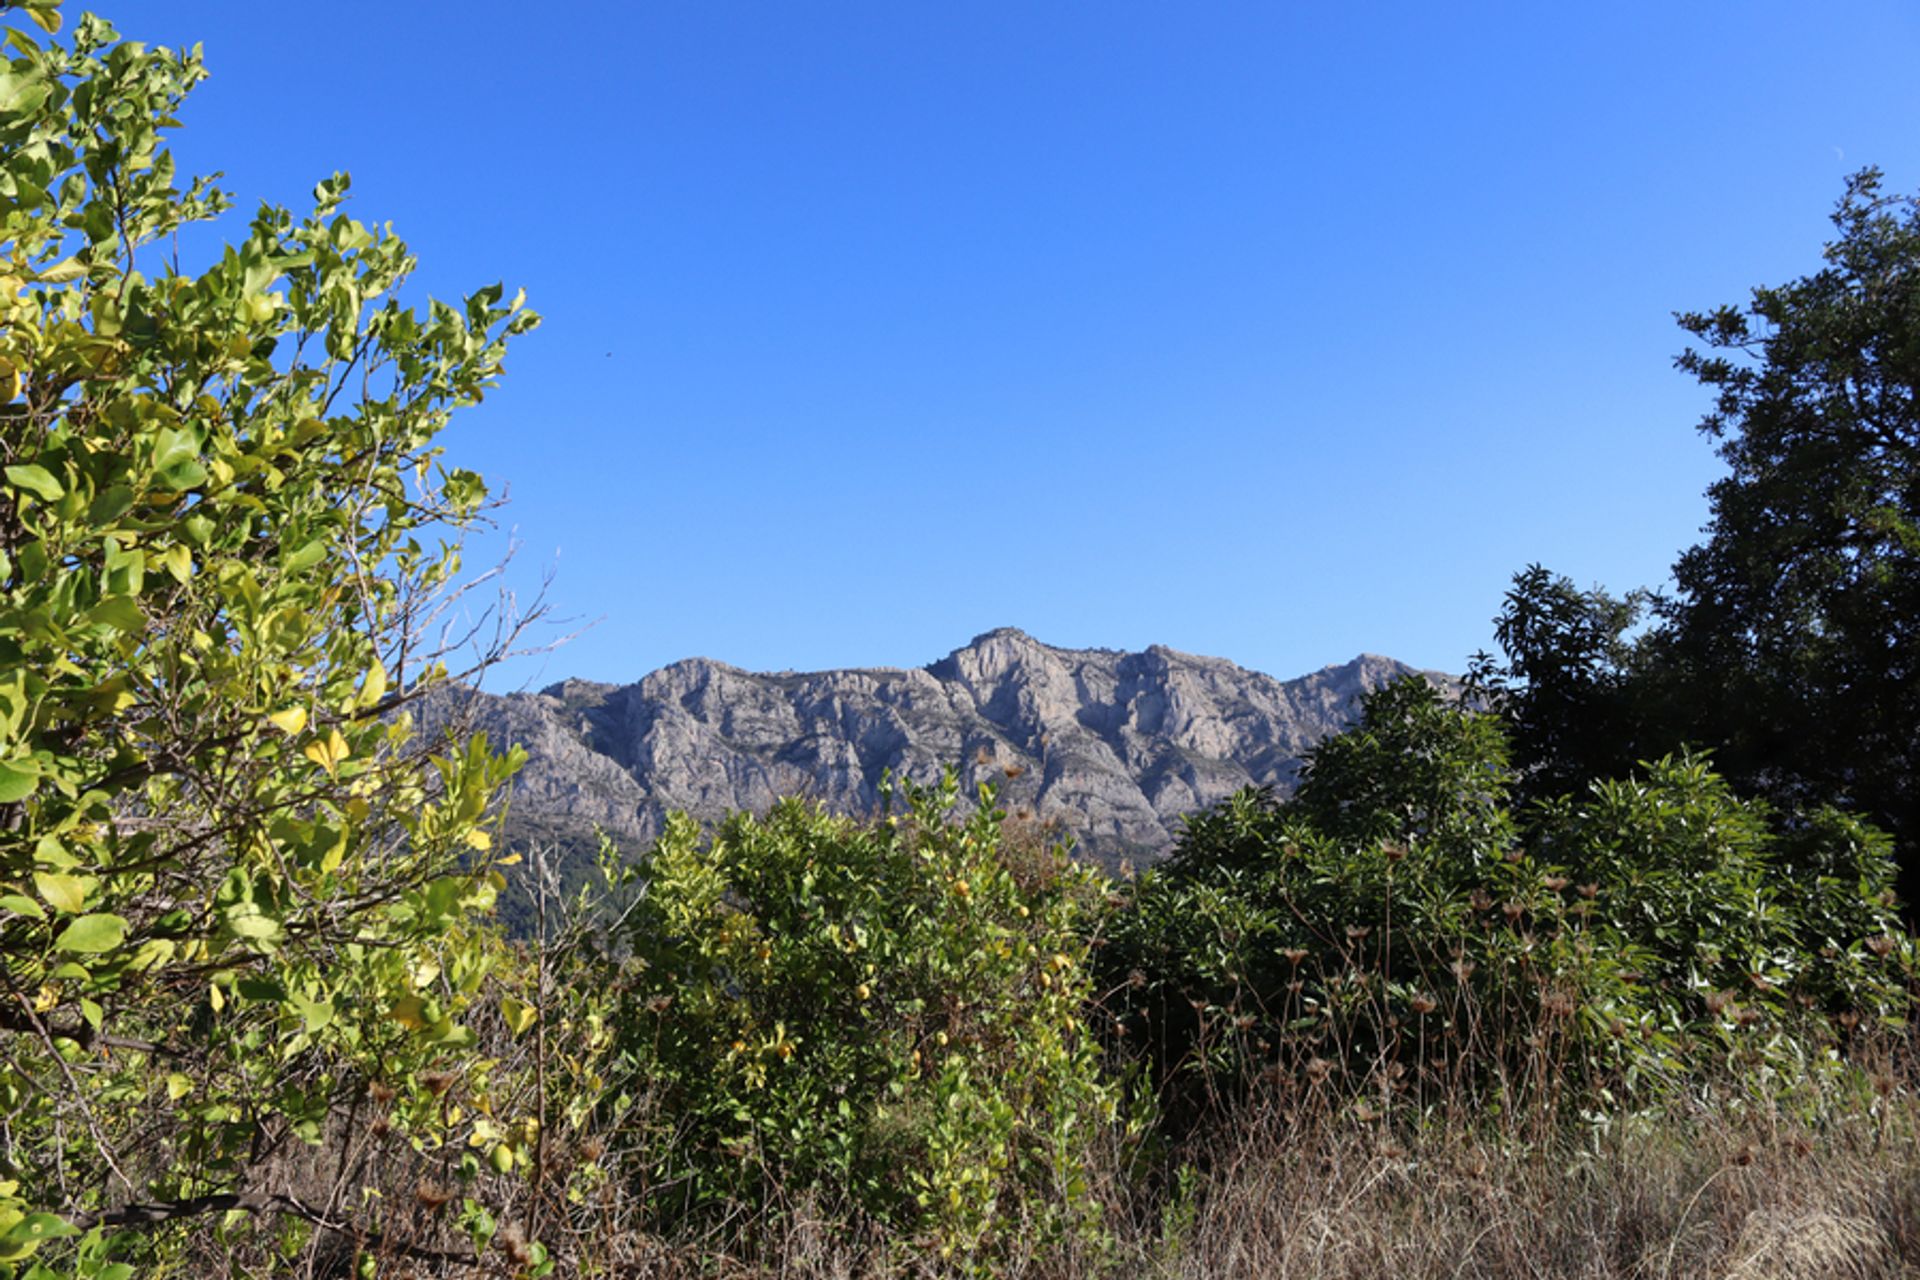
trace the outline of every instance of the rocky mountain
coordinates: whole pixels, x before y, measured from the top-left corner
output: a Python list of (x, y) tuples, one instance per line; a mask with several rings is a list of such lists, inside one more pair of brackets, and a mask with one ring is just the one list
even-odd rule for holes
[(873, 812), (884, 773), (929, 781), (957, 766), (969, 797), (980, 780), (997, 782), (1004, 807), (1055, 821), (1074, 836), (1079, 853), (1109, 864), (1151, 861), (1172, 847), (1180, 818), (1254, 782), (1290, 789), (1305, 750), (1349, 721), (1360, 693), (1416, 672), (1393, 659), (1369, 655), (1286, 682), (1230, 663), (1155, 646), (1138, 653), (1050, 647), (1013, 628), (986, 633), (926, 668), (754, 673), (703, 658), (681, 661), (624, 686), (567, 680), (536, 694), (471, 695), (473, 720), (498, 742), (517, 741), (530, 753), (510, 801), (516, 833), (572, 841), (597, 825), (629, 847), (650, 841), (670, 809), (709, 819), (734, 809), (762, 810), (779, 796), (802, 795), (842, 812)]

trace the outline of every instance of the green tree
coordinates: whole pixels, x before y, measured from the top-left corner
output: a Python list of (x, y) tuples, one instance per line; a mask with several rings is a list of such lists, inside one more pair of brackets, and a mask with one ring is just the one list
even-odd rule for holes
[(1679, 590), (1654, 641), (1656, 662), (1685, 694), (1681, 732), (1716, 749), (1716, 762), (1740, 782), (1794, 808), (1832, 803), (1856, 810), (1892, 831), (1902, 848), (1906, 897), (1920, 902), (1920, 513), (1920, 201), (1881, 193), (1881, 175), (1871, 168), (1852, 177), (1832, 219), (1839, 236), (1825, 248), (1823, 268), (1783, 286), (1755, 289), (1748, 305), (1680, 317), (1702, 346), (1685, 352), (1676, 363), (1718, 394), (1701, 428), (1717, 440), (1730, 472), (1710, 487), (1711, 517), (1705, 541), (1685, 553), (1674, 568)]
[[(316, 1213), (257, 1176), (376, 1085), (429, 1122), (439, 1109), (419, 1074), (466, 1042), (460, 1016), (494, 955), (468, 922), (501, 885), (475, 858), (489, 845), (490, 800), (512, 765), (483, 744), (413, 737), (406, 705), (448, 673), (436, 636), (460, 560), (446, 540), (479, 516), (486, 490), (475, 474), (442, 467), (435, 439), (456, 407), (476, 402), (500, 372), (505, 341), (536, 321), (497, 287), (419, 310), (398, 297), (414, 261), (398, 238), (347, 215), (344, 175), (320, 182), (308, 213), (267, 206), (205, 271), (183, 269), (171, 250), (176, 230), (220, 216), (230, 202), (208, 179), (179, 180), (164, 136), (203, 69), (199, 52), (142, 46), (86, 15), (63, 45), (10, 21), (0, 79), (0, 988), (0, 1274), (57, 1234), (118, 1227), (231, 1208)], [(0, 9), (56, 34), (59, 10), (48, 0), (12, 0)], [(352, 1219), (362, 1200), (332, 1206)]]
[(1581, 590), (1569, 579), (1533, 564), (1516, 576), (1493, 626), (1501, 660), (1483, 651), (1472, 658), (1468, 676), (1468, 700), (1501, 714), (1513, 752), (1519, 790), (1528, 797), (1548, 797), (1582, 790), (1592, 779), (1623, 776), (1637, 759), (1657, 756), (1672, 745), (1660, 739), (1659, 702), (1633, 630), (1647, 612), (1648, 596), (1638, 591), (1618, 599), (1599, 589)]

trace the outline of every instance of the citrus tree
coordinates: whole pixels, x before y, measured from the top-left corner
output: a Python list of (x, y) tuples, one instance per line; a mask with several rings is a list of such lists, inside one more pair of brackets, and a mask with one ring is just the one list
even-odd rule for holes
[(459, 564), (454, 533), (480, 515), (487, 491), (474, 473), (443, 467), (435, 440), (454, 409), (477, 401), (500, 372), (506, 341), (537, 322), (496, 285), (455, 304), (412, 305), (398, 296), (415, 261), (396, 236), (346, 213), (347, 177), (322, 180), (307, 212), (264, 206), (226, 250), (198, 271), (180, 264), (175, 232), (223, 214), (230, 200), (208, 180), (178, 176), (164, 138), (203, 68), (199, 52), (143, 46), (85, 15), (62, 43), (57, 0), (6, 0), (5, 62), (0, 62), (0, 1114), (0, 1272), (43, 1263), (49, 1237), (91, 1233), (75, 1258), (100, 1260), (109, 1236), (218, 1210), (271, 1210), (377, 1237), (358, 1200), (332, 1193), (316, 1204), (274, 1170), (376, 1090), (393, 1110), (433, 1116), (431, 1070), (465, 1043), (460, 1016), (493, 955), (469, 922), (501, 885), (486, 863), (492, 798), (514, 763), (476, 742), (413, 733), (408, 704), (449, 673), (444, 616)]

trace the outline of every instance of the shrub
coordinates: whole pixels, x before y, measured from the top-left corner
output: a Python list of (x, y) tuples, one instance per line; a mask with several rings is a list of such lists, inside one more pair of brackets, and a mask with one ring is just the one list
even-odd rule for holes
[(663, 1223), (711, 1220), (744, 1205), (765, 1211), (777, 1196), (809, 1195), (948, 1254), (988, 1257), (1011, 1237), (1026, 1248), (1098, 1225), (1083, 1159), (1098, 1128), (1114, 1119), (1118, 1097), (1080, 1020), (1088, 996), (1086, 925), (1099, 900), (1093, 875), (1053, 849), (1045, 859), (1006, 857), (990, 790), (972, 818), (948, 820), (958, 787), (951, 773), (939, 788), (900, 787), (903, 807), (869, 823), (832, 816), (789, 799), (761, 819), (736, 814), (709, 836), (679, 816), (637, 867), (646, 891), (629, 919), (634, 973), (619, 1012), (620, 1046), (636, 1079), (651, 1085), (658, 1133), (642, 1191)]
[[(1906, 1011), (1913, 942), (1900, 934), (1889, 890), (1893, 869), (1884, 838), (1838, 813), (1783, 828), (1763, 805), (1741, 800), (1697, 757), (1659, 760), (1632, 779), (1594, 784), (1586, 795), (1514, 812), (1504, 736), (1497, 721), (1450, 702), (1425, 681), (1409, 680), (1369, 696), (1359, 723), (1312, 754), (1298, 795), (1286, 805), (1250, 790), (1191, 820), (1173, 857), (1131, 885), (1101, 955), (1117, 1025), (1153, 1062), (1176, 1118), (1191, 1118), (1273, 1069), (1349, 1090), (1369, 1089), (1368, 1108), (1439, 1097), (1510, 1110), (1520, 1091), (1557, 1109), (1599, 1116), (1713, 1063), (1795, 1072), (1832, 1059), (1827, 1047), (1861, 1020), (1898, 1024)], [(1786, 880), (1782, 866), (1824, 868), (1818, 877)]]

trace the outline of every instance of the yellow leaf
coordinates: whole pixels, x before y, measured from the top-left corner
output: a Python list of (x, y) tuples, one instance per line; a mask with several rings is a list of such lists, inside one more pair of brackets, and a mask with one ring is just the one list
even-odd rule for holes
[(519, 864), (522, 860), (522, 855), (518, 852), (514, 852), (506, 855), (494, 860), (494, 866), (509, 866)]
[(307, 722), (307, 712), (303, 707), (295, 706), (269, 715), (268, 719), (273, 725), (289, 736), (295, 736), (302, 732)]
[(492, 843), (491, 836), (487, 831), (476, 828), (467, 832), (465, 839), (466, 844), (473, 849), (484, 851), (490, 848)]
[(64, 914), (77, 914), (83, 911), (87, 894), (97, 883), (92, 877), (87, 877), (45, 872), (34, 872), (34, 882), (42, 898)]
[(409, 1030), (420, 1030), (427, 1026), (425, 1015), (425, 1002), (422, 997), (414, 995), (405, 997), (395, 1003), (390, 1010), (390, 1016)]
[(34, 277), (38, 282), (53, 284), (68, 283), (85, 277), (89, 269), (74, 257), (69, 257), (36, 272)]
[(500, 1003), (500, 1011), (503, 1019), (513, 1035), (518, 1036), (522, 1034), (532, 1026), (536, 1018), (536, 1010), (530, 1005), (509, 996), (503, 997)]
[(159, 559), (161, 565), (183, 586), (190, 580), (192, 569), (192, 555), (190, 549), (183, 545), (176, 544), (160, 554)]
[(225, 998), (218, 984), (211, 984), (209, 990), (209, 1000), (213, 1011), (217, 1013), (224, 1008)]
[(350, 747), (338, 729), (334, 727), (325, 741), (317, 739), (307, 744), (302, 752), (306, 757), (322, 767), (331, 775), (335, 773), (339, 764), (350, 755)]

